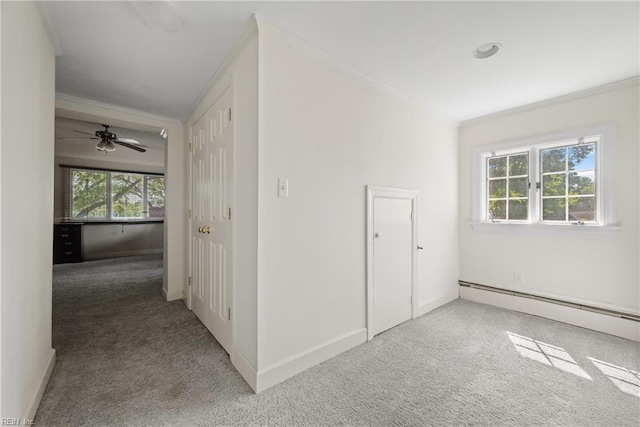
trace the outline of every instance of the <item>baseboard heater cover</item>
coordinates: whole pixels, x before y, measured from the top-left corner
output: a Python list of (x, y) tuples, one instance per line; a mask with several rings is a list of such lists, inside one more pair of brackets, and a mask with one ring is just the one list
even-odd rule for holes
[(592, 312), (638, 322), (640, 322), (640, 315), (631, 313), (597, 307), (589, 305), (581, 304), (562, 300), (548, 297), (544, 297), (532, 294), (510, 290), (464, 281), (459, 280), (458, 282), (459, 286), (514, 296), (536, 300), (549, 303), (573, 308)]

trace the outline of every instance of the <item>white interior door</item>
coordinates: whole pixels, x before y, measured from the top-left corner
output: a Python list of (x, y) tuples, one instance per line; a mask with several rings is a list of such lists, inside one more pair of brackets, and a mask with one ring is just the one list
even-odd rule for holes
[(406, 199), (375, 197), (373, 201), (373, 306), (372, 321), (373, 335), (378, 334), (412, 318), (412, 289), (413, 273), (412, 256), (413, 248), (412, 199)]
[(231, 349), (232, 339), (231, 313), (232, 281), (232, 228), (231, 224), (232, 206), (233, 127), (231, 123), (231, 113), (232, 93), (230, 87), (191, 128), (191, 210), (192, 214), (191, 227), (191, 308), (197, 316), (228, 353)]

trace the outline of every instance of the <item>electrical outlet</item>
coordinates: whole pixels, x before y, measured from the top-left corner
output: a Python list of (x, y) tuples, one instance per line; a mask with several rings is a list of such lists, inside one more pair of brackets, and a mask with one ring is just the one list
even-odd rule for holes
[(524, 273), (520, 272), (514, 272), (513, 275), (513, 283), (517, 285), (523, 285), (524, 283)]

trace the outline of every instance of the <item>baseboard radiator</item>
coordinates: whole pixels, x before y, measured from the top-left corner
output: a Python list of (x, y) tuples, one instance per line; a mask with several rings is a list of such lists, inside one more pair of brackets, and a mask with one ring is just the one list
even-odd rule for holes
[(626, 312), (619, 311), (566, 301), (558, 299), (540, 296), (523, 292), (503, 289), (485, 285), (462, 281), (458, 281), (459, 286), (486, 291), (504, 294), (524, 298), (531, 299), (544, 302), (573, 308), (592, 312), (638, 322), (640, 323), (640, 315)]

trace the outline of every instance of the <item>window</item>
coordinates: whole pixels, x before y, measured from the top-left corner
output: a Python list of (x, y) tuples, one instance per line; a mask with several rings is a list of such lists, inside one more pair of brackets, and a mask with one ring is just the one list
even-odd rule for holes
[(71, 209), (73, 218), (96, 219), (106, 219), (107, 172), (103, 172), (80, 170), (74, 170), (72, 173), (72, 204)]
[(602, 127), (553, 135), (527, 140), (476, 148), (473, 154), (473, 177), (475, 182), (473, 192), (474, 223), (546, 226), (554, 225), (598, 227), (614, 225), (612, 167), (604, 159), (610, 160), (613, 148), (613, 127)]
[(487, 158), (487, 165), (488, 209), (487, 218), (491, 220), (528, 220), (528, 188), (529, 184), (528, 169), (528, 153), (518, 153), (518, 154)]
[(71, 220), (94, 221), (160, 220), (164, 218), (164, 176), (114, 171), (68, 168), (68, 176), (70, 184), (66, 187), (68, 193), (65, 197), (67, 213), (66, 217)]
[(583, 141), (577, 145), (565, 147), (544, 149), (540, 153), (541, 160), (542, 202), (542, 220), (547, 221), (564, 221), (593, 222), (597, 221), (596, 212), (595, 165), (596, 161), (596, 141), (589, 143)]

